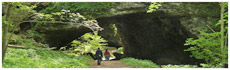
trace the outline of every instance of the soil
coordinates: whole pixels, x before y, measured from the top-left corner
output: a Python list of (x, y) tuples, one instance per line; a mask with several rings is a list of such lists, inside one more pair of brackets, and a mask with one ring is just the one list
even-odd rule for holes
[(97, 65), (97, 61), (96, 60), (92, 62), (90, 67), (88, 68), (132, 68), (123, 64), (122, 63), (122, 62), (118, 60), (112, 61), (103, 61), (102, 60), (101, 65)]

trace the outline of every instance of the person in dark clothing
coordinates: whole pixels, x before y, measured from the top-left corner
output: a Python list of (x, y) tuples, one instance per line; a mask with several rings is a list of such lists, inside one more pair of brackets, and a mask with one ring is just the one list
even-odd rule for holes
[(103, 54), (102, 56), (102, 52), (99, 47), (98, 50), (97, 50), (95, 55), (96, 55), (98, 65), (102, 64), (101, 63), (102, 58)]

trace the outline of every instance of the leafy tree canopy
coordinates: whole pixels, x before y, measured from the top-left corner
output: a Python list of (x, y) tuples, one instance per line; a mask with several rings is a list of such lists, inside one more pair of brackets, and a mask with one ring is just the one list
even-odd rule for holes
[(112, 2), (51, 2), (53, 3), (49, 3), (49, 6), (39, 12), (41, 12), (47, 14), (49, 14), (53, 12), (58, 12), (62, 10), (63, 9), (67, 9), (73, 12), (78, 12), (87, 17), (92, 16), (96, 16), (105, 14), (109, 14), (106, 11), (117, 4), (118, 3)]

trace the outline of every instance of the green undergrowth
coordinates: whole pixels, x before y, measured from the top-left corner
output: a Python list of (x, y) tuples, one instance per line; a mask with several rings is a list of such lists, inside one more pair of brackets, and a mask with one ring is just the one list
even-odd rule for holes
[(168, 64), (170, 65), (161, 65), (162, 68), (198, 68), (198, 66), (196, 65), (174, 65)]
[(144, 60), (136, 59), (128, 57), (129, 58), (125, 58), (121, 59), (122, 63), (129, 66), (137, 68), (161, 68), (159, 67), (161, 66), (157, 65), (149, 60)]
[(212, 65), (203, 63), (200, 64), (200, 67), (196, 65), (187, 65), (189, 64), (183, 65), (184, 64), (180, 65), (174, 65), (170, 64), (166, 65), (158, 65), (154, 63), (149, 60), (145, 60), (137, 59), (129, 57), (127, 58), (125, 58), (121, 59), (121, 62), (126, 65), (129, 66), (136, 68), (218, 68)]
[[(32, 34), (22, 35), (17, 35), (13, 33), (9, 33), (8, 36), (9, 37), (11, 37), (7, 39), (9, 44), (11, 45), (15, 45), (22, 46), (25, 48), (31, 48), (35, 49), (38, 48), (42, 48), (42, 45), (35, 41), (34, 38), (33, 38), (30, 36), (28, 36)], [(47, 47), (48, 47), (48, 45), (44, 45)]]
[(172, 64), (165, 65), (161, 65), (162, 68), (222, 68), (219, 66), (223, 66), (221, 65), (218, 66), (210, 64), (201, 63), (199, 67), (196, 65), (170, 65)]
[(7, 51), (3, 64), (2, 63), (3, 68), (87, 68), (91, 64), (86, 60), (91, 60), (92, 60), (92, 58), (88, 56), (84, 55), (85, 56), (71, 56), (67, 55), (61, 51), (55, 51), (47, 49), (22, 49), (8, 48)]

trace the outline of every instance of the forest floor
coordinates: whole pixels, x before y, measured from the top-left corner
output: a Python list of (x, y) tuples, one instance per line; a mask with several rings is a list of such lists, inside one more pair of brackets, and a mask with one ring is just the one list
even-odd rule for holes
[(122, 62), (118, 60), (108, 61), (103, 61), (102, 60), (101, 65), (97, 65), (97, 61), (96, 60), (92, 62), (91, 61), (91, 66), (88, 68), (132, 68), (123, 64), (122, 63)]
[[(115, 57), (110, 57), (110, 61), (105, 61), (105, 58), (102, 58), (101, 65), (97, 65), (97, 60), (91, 61), (89, 62), (91, 62), (91, 66), (88, 68), (130, 68), (132, 67), (122, 64), (123, 63), (119, 60), (115, 60), (114, 61)], [(113, 50), (111, 51), (112, 53), (117, 51), (118, 50)]]

